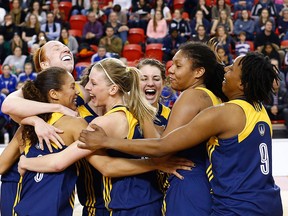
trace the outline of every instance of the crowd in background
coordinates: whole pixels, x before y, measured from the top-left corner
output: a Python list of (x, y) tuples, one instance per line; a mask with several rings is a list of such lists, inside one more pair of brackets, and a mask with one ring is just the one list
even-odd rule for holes
[[(217, 0), (213, 1), (197, 0), (186, 0), (181, 8), (175, 6), (176, 0), (116, 0), (112, 1), (106, 0), (72, 0), (72, 10), (64, 12), (59, 9), (59, 1), (55, 0), (50, 1), (20, 0), (0, 0), (0, 56), (1, 74), (0, 78), (1, 104), (8, 94), (21, 87), (26, 80), (33, 80), (36, 76), (33, 60), (34, 51), (50, 40), (58, 40), (68, 46), (72, 52), (76, 60), (81, 61), (81, 57), (86, 55), (89, 50), (92, 54), (88, 55), (92, 63), (107, 57), (121, 58), (124, 45), (128, 44), (129, 28), (143, 28), (145, 35), (145, 43), (141, 44), (144, 53), (145, 46), (150, 43), (163, 43), (163, 64), (171, 60), (181, 44), (189, 40), (207, 42), (211, 37), (215, 37), (218, 43), (217, 53), (225, 65), (230, 65), (235, 57), (255, 50), (269, 57), (280, 71), (281, 83), (275, 86), (275, 95), (271, 95), (271, 101), (265, 105), (272, 120), (283, 119), (287, 118), (288, 100), (287, 92), (288, 80), (287, 70), (288, 64), (288, 56), (284, 42), (288, 39), (288, 0)], [(83, 15), (87, 17), (80, 36), (68, 33), (71, 28), (69, 20), (73, 15)], [(0, 125), (1, 129), (8, 121), (11, 126), (9, 117), (1, 113)], [(97, 52), (91, 50), (91, 45), (97, 46)]]

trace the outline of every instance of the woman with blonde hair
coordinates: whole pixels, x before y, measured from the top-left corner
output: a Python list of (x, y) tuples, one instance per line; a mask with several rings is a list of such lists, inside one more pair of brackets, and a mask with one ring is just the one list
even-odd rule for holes
[[(145, 159), (140, 156), (129, 155), (114, 151), (102, 151), (92, 155), (93, 151), (81, 150), (77, 146), (80, 142), (74, 142), (64, 150), (56, 154), (52, 154), (38, 158), (29, 158), (21, 157), (19, 165), (19, 169), (22, 174), (27, 170), (39, 172), (50, 172), (61, 171), (81, 158), (86, 157), (91, 164), (103, 174), (103, 197), (107, 208), (113, 212), (109, 215), (161, 215), (162, 193), (158, 185), (157, 174), (154, 170), (157, 169), (176, 172), (175, 168), (183, 169), (183, 166), (178, 166), (177, 159), (175, 165), (170, 167), (171, 161), (167, 162), (166, 166), (149, 159)], [(85, 88), (89, 92), (93, 106), (102, 106), (106, 111), (103, 116), (95, 118), (90, 124), (97, 124), (102, 126), (108, 136), (126, 139), (144, 138), (142, 130), (144, 123), (147, 119), (153, 119), (155, 115), (155, 110), (144, 97), (140, 89), (139, 72), (137, 68), (125, 66), (119, 59), (109, 58), (96, 63), (91, 69), (88, 82)]]
[(30, 14), (27, 21), (25, 22), (25, 26), (23, 28), (22, 35), (22, 39), (26, 42), (30, 48), (36, 40), (36, 38), (38, 34), (40, 31), (40, 24), (35, 14)]

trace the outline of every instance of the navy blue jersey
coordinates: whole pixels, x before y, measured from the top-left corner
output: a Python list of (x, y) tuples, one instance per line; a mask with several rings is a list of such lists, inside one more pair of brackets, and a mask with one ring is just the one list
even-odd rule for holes
[[(18, 216), (26, 215), (33, 216), (60, 216), (69, 216), (73, 214), (75, 191), (74, 191), (77, 178), (77, 173), (76, 166), (72, 165), (63, 171), (56, 173), (39, 173), (27, 171), (24, 176), (20, 181), (21, 183), (21, 189), (18, 191), (17, 200), (19, 200), (14, 209)], [(24, 152), (26, 157), (37, 157), (49, 154), (51, 154), (45, 144), (43, 152), (40, 148), (38, 143), (35, 145), (31, 145), (26, 147)], [(53, 113), (51, 118), (47, 123), (53, 124), (64, 115), (63, 114), (57, 113)], [(61, 151), (57, 146), (52, 144), (54, 153)]]
[(20, 176), (17, 169), (18, 167), (18, 161), (16, 161), (13, 165), (6, 173), (1, 176), (1, 183), (2, 181), (1, 188), (0, 208), (1, 214), (3, 216), (10, 216), (12, 215), (12, 211), (17, 192), (18, 183), (20, 179)]
[(82, 89), (83, 88), (81, 88), (79, 83), (76, 83), (75, 87), (78, 91), (79, 93), (76, 100), (77, 106), (80, 106), (85, 104), (84, 93)]
[(247, 215), (276, 216), (283, 216), (280, 194), (280, 189), (275, 184), (272, 174), (272, 130), (271, 123), (264, 107), (262, 106), (260, 111), (256, 111), (252, 105), (243, 100), (233, 100), (227, 103), (235, 104), (241, 107), (246, 117), (246, 124), (244, 129), (236, 136), (226, 139), (210, 139), (208, 145), (208, 150), (211, 164), (210, 165), (209, 179), (213, 190), (213, 215)]
[[(207, 178), (206, 171), (206, 164), (208, 159), (207, 154), (206, 147), (206, 143), (204, 142), (194, 147), (175, 154), (180, 157), (186, 158), (196, 163), (196, 167), (191, 170), (193, 171), (179, 170), (178, 171), (184, 178), (184, 180), (181, 180), (174, 175), (170, 175), (168, 180), (170, 185), (168, 187), (163, 204), (162, 211), (166, 216), (188, 216), (209, 215), (211, 212), (212, 201), (210, 191), (211, 187)], [(205, 91), (210, 98), (214, 106), (221, 103), (221, 102), (210, 90), (200, 87), (195, 88), (200, 90)]]
[(79, 167), (79, 176), (77, 182), (77, 193), (79, 200), (79, 201), (83, 207), (83, 216), (85, 215), (90, 216), (97, 215), (101, 211), (99, 215), (104, 216), (104, 215), (109, 216), (109, 212), (105, 206), (102, 190), (103, 186), (102, 179), (102, 174), (91, 165), (90, 164), (86, 159), (81, 159), (79, 162), (80, 166)]
[(98, 116), (90, 106), (86, 103), (82, 105), (77, 107), (78, 112), (80, 116), (81, 117), (86, 120), (87, 123), (90, 123), (94, 118), (98, 117)]
[[(83, 207), (82, 215), (85, 216), (101, 215), (102, 216), (109, 216), (109, 212), (106, 208), (104, 203), (102, 189), (102, 174), (86, 161), (86, 159), (81, 159), (78, 164), (79, 164), (79, 174), (78, 179), (76, 184), (79, 201)], [(87, 103), (82, 105), (77, 108), (80, 116), (86, 120), (89, 123), (98, 116), (91, 108)]]
[[(138, 211), (140, 207), (143, 215), (154, 215), (156, 216), (161, 214), (161, 206), (162, 194), (158, 186), (156, 171), (141, 174), (127, 177), (117, 178), (103, 177), (104, 188), (103, 192), (104, 194), (104, 198), (107, 208), (112, 209), (112, 215), (139, 215)], [(143, 138), (140, 130), (139, 132), (138, 122), (133, 116), (127, 109), (126, 107), (119, 106), (114, 108), (104, 115), (116, 112), (122, 111), (126, 113), (127, 120), (129, 124), (129, 132), (126, 139), (139, 138)], [(122, 153), (112, 150), (107, 153), (113, 157), (140, 158), (140, 157)], [(134, 135), (137, 134), (137, 137)]]
[(160, 103), (158, 103), (158, 110), (156, 115), (156, 119), (154, 120), (154, 124), (157, 124), (155, 125), (166, 127), (167, 125), (169, 116), (171, 111), (168, 107), (163, 105)]

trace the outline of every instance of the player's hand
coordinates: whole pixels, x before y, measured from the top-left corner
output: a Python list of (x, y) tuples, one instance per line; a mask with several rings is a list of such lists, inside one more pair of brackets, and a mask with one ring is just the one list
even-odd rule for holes
[(18, 171), (21, 176), (25, 176), (23, 175), (26, 173), (26, 169), (23, 167), (23, 163), (24, 164), (26, 159), (28, 159), (23, 155), (21, 155), (18, 163)]
[(80, 134), (79, 140), (83, 143), (79, 143), (78, 146), (79, 148), (88, 149), (94, 151), (103, 148), (101, 145), (103, 141), (107, 138), (105, 131), (100, 127), (95, 124), (91, 124), (90, 126), (93, 130), (94, 131), (88, 130), (82, 130), (82, 132)]
[(51, 141), (55, 144), (61, 149), (62, 149), (62, 145), (65, 145), (63, 140), (62, 139), (59, 135), (61, 133), (63, 133), (63, 131), (45, 122), (44, 120), (40, 119), (35, 123), (34, 129), (35, 127), (35, 132), (37, 135), (39, 142), (40, 149), (44, 150), (43, 142), (44, 140), (50, 152), (53, 152), (52, 147), (50, 141)]
[(193, 162), (189, 160), (184, 158), (177, 157), (171, 156), (173, 157), (168, 156), (170, 157), (156, 158), (151, 158), (151, 159), (156, 166), (158, 170), (160, 170), (167, 173), (173, 174), (177, 177), (182, 180), (185, 178), (176, 171), (178, 170), (186, 170), (191, 171), (193, 167), (197, 166)]

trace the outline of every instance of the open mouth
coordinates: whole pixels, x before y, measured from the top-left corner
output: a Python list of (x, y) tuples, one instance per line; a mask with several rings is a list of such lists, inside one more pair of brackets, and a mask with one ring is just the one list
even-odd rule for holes
[(62, 57), (61, 60), (64, 61), (71, 61), (72, 59), (73, 58), (69, 55), (66, 55)]
[(145, 95), (151, 97), (155, 96), (156, 92), (156, 90), (154, 89), (149, 89), (145, 90)]

